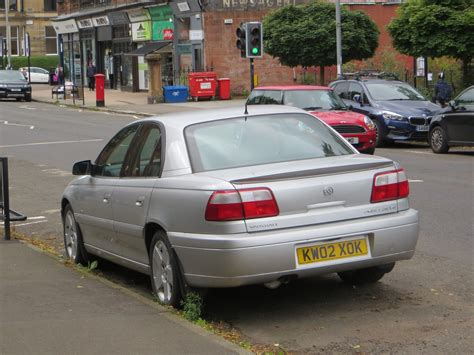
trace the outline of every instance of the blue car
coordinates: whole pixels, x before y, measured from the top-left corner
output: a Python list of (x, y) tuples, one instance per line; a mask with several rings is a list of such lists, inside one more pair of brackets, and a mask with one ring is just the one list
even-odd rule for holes
[(376, 145), (381, 146), (385, 143), (398, 140), (427, 140), (430, 122), (432, 118), (442, 108), (428, 100), (407, 83), (396, 80), (374, 79), (339, 80), (329, 84), (352, 110), (366, 115), (372, 119), (376, 125), (377, 131)]

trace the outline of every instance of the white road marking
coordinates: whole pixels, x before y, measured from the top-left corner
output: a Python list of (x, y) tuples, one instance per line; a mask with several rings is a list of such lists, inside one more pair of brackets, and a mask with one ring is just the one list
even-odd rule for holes
[(131, 116), (135, 119), (139, 119), (139, 117), (135, 115)]
[(15, 147), (34, 146), (44, 145), (61, 144), (80, 143), (99, 142), (104, 140), (102, 139), (92, 139), (90, 140), (81, 140), (61, 141), (42, 142), (38, 143), (28, 143), (22, 144), (10, 145), (0, 146), (0, 148), (11, 148)]
[(1, 122), (2, 122), (6, 125), (12, 126), (27, 127), (30, 129), (34, 129), (36, 127), (32, 125), (27, 125), (12, 123), (7, 122), (9, 121), (0, 121)]
[(26, 106), (22, 105), (24, 106), (20, 106), (20, 108), (25, 109), (31, 110), (35, 110), (38, 108)]
[(28, 223), (14, 224), (14, 227), (17, 227), (30, 225), (44, 223), (49, 221), (47, 220), (43, 220), (39, 221)]
[(42, 212), (46, 214), (52, 214), (61, 212), (60, 211), (60, 209), (53, 209), (44, 211)]
[(411, 183), (424, 182), (424, 180), (409, 179), (408, 181)]
[(406, 150), (402, 150), (405, 152), (417, 154), (421, 154), (434, 155), (432, 152), (426, 152), (418, 151)]
[(33, 217), (28, 217), (28, 220), (35, 220), (44, 219), (47, 217), (43, 216), (35, 216)]

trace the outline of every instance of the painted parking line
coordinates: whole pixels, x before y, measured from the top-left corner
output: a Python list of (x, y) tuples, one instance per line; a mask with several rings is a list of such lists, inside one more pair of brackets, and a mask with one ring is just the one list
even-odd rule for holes
[(407, 180), (410, 182), (408, 183), (420, 183), (424, 182), (424, 180), (420, 180), (414, 179), (413, 180), (411, 179)]
[(0, 123), (3, 123), (5, 125), (11, 126), (26, 127), (30, 129), (34, 129), (36, 127), (33, 125), (24, 125), (22, 124), (12, 123), (8, 121), (6, 121), (0, 120)]
[(22, 144), (8, 145), (0, 146), (0, 148), (12, 148), (16, 147), (35, 146), (46, 145), (61, 144), (82, 143), (99, 142), (104, 140), (102, 139), (92, 139), (90, 140), (81, 140), (61, 141), (42, 142), (36, 143), (28, 143)]

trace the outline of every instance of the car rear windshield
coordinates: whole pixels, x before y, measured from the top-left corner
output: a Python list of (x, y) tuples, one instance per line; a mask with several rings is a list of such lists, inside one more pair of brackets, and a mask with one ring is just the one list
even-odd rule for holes
[(198, 172), (289, 161), (355, 154), (348, 144), (318, 119), (306, 114), (290, 113), (292, 114), (277, 114), (234, 118), (196, 124), (186, 128), (184, 132), (187, 146), (194, 172)]
[(424, 97), (413, 88), (407, 84), (399, 83), (372, 83), (368, 82), (366, 85), (369, 92), (373, 99), (379, 101), (398, 101), (403, 100), (420, 101), (424, 101), (427, 99)]
[(23, 75), (18, 71), (3, 70), (5, 71), (0, 71), (0, 80), (1, 82), (16, 81), (26, 81)]

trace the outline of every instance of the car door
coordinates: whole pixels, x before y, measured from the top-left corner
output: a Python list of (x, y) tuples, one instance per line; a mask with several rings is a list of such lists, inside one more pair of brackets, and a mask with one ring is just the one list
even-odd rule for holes
[(119, 180), (114, 189), (112, 206), (114, 219), (114, 227), (117, 240), (121, 247), (123, 256), (128, 259), (143, 264), (148, 264), (148, 256), (143, 233), (153, 188), (161, 172), (162, 160), (162, 130), (158, 124), (154, 123), (144, 123), (141, 128), (135, 143), (135, 148), (131, 157), (129, 168)]
[(31, 81), (32, 83), (36, 83), (41, 82), (40, 74), (39, 73), (37, 68), (30, 68), (31, 76)]
[(456, 107), (450, 112), (445, 114), (443, 118), (450, 142), (462, 143), (463, 142), (474, 142), (474, 88), (471, 88), (462, 93), (459, 97), (456, 98)]
[(80, 211), (76, 211), (77, 217), (83, 236), (84, 243), (97, 249), (120, 255), (120, 247), (116, 240), (113, 222), (113, 218), (112, 201), (114, 189), (118, 182), (122, 174), (128, 167), (126, 164), (128, 156), (139, 126), (138, 123), (124, 128), (115, 135), (103, 149), (96, 161), (93, 175), (85, 177), (78, 192), (77, 203)]

